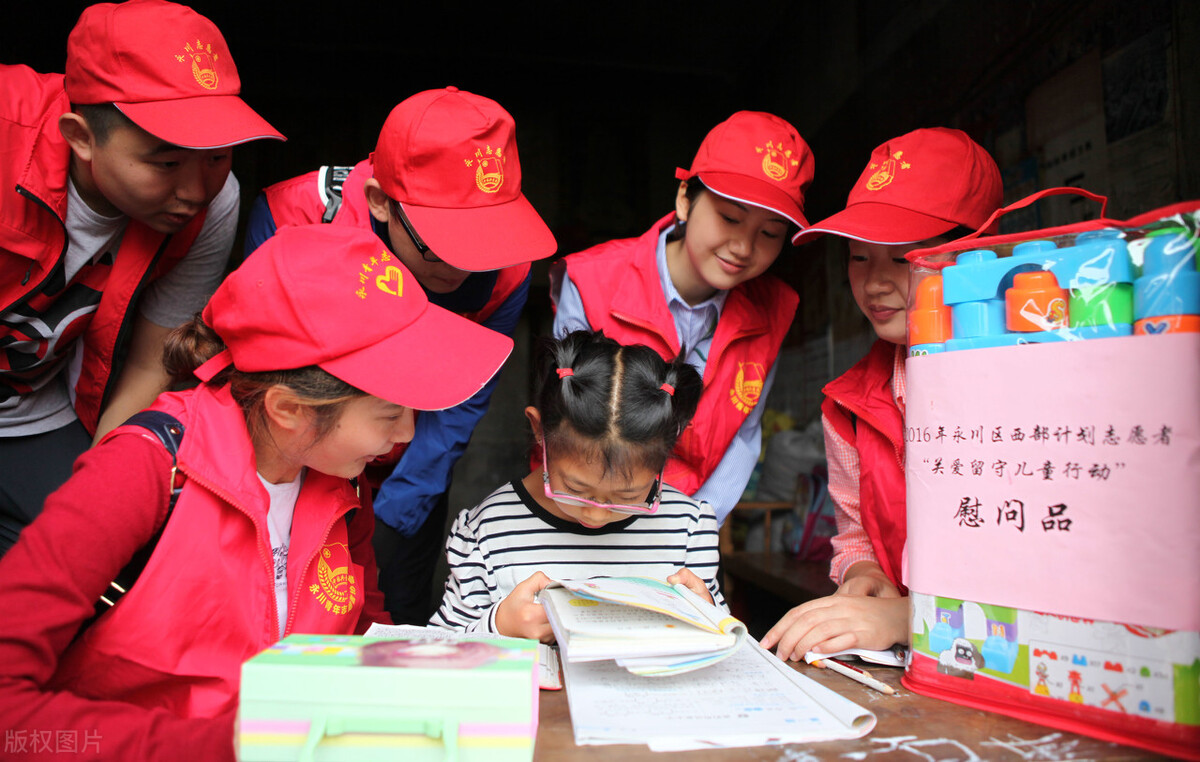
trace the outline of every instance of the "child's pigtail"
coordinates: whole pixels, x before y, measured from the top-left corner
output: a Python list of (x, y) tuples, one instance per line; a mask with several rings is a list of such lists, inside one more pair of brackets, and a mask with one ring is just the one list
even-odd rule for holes
[(540, 385), (535, 394), (534, 404), (539, 410), (546, 435), (552, 441), (564, 421), (573, 432), (589, 437), (601, 437), (608, 427), (609, 390), (612, 384), (612, 361), (620, 346), (598, 332), (575, 331), (558, 340), (547, 342), (539, 372)]
[(547, 372), (546, 384), (551, 385), (557, 383), (558, 391), (564, 407), (569, 409), (576, 400), (580, 391), (578, 387), (581, 379), (576, 377), (577, 366), (580, 362), (580, 351), (583, 344), (583, 336), (576, 332), (568, 335), (554, 345), (552, 356), (552, 368)]
[(694, 368), (684, 360), (682, 353), (666, 364), (664, 383), (673, 389), (673, 393), (670, 397), (675, 428), (680, 433), (687, 427), (696, 411), (703, 386), (702, 380)]

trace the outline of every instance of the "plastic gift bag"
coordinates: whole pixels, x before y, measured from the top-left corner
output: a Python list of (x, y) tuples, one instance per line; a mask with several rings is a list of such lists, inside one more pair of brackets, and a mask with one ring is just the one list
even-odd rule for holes
[[(1197, 267), (1200, 202), (1188, 202), (1120, 221), (1101, 219), (1060, 228), (963, 240), (911, 254), (906, 457), (908, 531), (906, 584), (911, 588), (912, 654), (903, 682), (914, 691), (1176, 756), (1200, 759), (1200, 272)], [(1047, 194), (1079, 192), (1104, 204), (1104, 198), (1072, 189), (1050, 189), (998, 212), (1019, 208)]]

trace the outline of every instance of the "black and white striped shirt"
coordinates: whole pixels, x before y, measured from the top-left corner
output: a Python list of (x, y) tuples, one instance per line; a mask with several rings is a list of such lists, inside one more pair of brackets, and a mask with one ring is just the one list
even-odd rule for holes
[(443, 628), (495, 633), (495, 607), (521, 582), (540, 570), (553, 579), (578, 579), (597, 576), (645, 576), (663, 579), (686, 566), (705, 582), (717, 605), (725, 605), (716, 580), (718, 565), (718, 527), (712, 508), (665, 484), (657, 514), (632, 517), (593, 529), (559, 518), (538, 505), (519, 480), (500, 487), (477, 506), (458, 514), (447, 541), (447, 558), (450, 569), (442, 604), (429, 623)]

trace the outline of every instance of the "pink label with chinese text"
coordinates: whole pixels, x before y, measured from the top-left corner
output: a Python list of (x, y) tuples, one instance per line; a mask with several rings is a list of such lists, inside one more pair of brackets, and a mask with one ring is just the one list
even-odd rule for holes
[(911, 358), (907, 361), (906, 460), (908, 520), (908, 586), (919, 592), (1031, 610), (1171, 629), (1200, 630), (1200, 335), (1171, 334), (959, 351)]

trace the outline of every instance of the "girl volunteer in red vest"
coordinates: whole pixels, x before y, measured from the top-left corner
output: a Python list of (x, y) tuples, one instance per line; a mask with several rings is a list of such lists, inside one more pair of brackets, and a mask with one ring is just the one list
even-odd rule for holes
[(665, 481), (688, 495), (711, 504), (721, 523), (742, 495), (761, 448), (761, 405), (773, 384), (775, 359), (797, 308), (798, 296), (792, 288), (766, 273), (791, 233), (808, 225), (803, 213), (804, 193), (813, 176), (814, 159), (806, 143), (789, 122), (768, 113), (740, 111), (710, 130), (688, 170), (679, 169), (675, 209), (639, 238), (610, 241), (564, 258), (551, 270), (551, 293), (556, 309), (553, 334), (560, 337), (576, 329), (599, 329), (623, 344), (646, 344), (667, 358), (683, 354), (702, 376), (704, 389), (694, 420), (680, 437), (666, 470)]
[[(372, 233), (341, 226), (305, 226), (281, 230), (222, 284), (198, 318), (174, 331), (164, 360), (177, 377), (193, 372), (203, 383), (193, 389), (162, 394), (151, 408), (176, 418), (184, 432), (175, 463), (161, 442), (139, 425), (119, 426), (78, 460), (73, 477), (47, 500), (45, 510), (0, 562), (9, 614), (0, 623), (0, 724), (27, 739), (47, 729), (76, 729), (76, 748), (90, 758), (231, 760), (241, 663), (290, 632), (360, 634), (374, 621), (388, 621), (376, 583), (371, 538), (374, 520), (368, 493), (352, 483), (368, 461), (413, 436), (413, 409), (439, 409), (471, 397), (497, 370), (511, 351), (512, 340), (430, 304), (410, 274)], [(147, 545), (161, 524), (162, 534), (137, 582), (114, 607), (80, 633), (97, 600), (135, 552)], [(22, 759), (53, 758), (56, 745), (34, 745)], [(182, 488), (168, 516), (173, 477)]]
[(986, 151), (958, 129), (928, 128), (914, 131), (879, 145), (849, 195), (846, 208), (796, 235), (794, 244), (828, 233), (849, 239), (848, 277), (855, 301), (879, 337), (868, 354), (852, 368), (826, 386), (822, 413), (829, 473), (829, 492), (834, 501), (838, 533), (832, 540), (831, 578), (840, 586), (834, 595), (808, 602), (789, 611), (760, 641), (784, 658), (802, 659), (809, 650), (826, 653), (847, 648), (886, 649), (909, 640), (907, 588), (903, 584), (903, 554), (906, 537), (906, 516), (903, 435), (909, 270), (907, 252), (943, 243), (979, 229), (1003, 201), (999, 169)]

